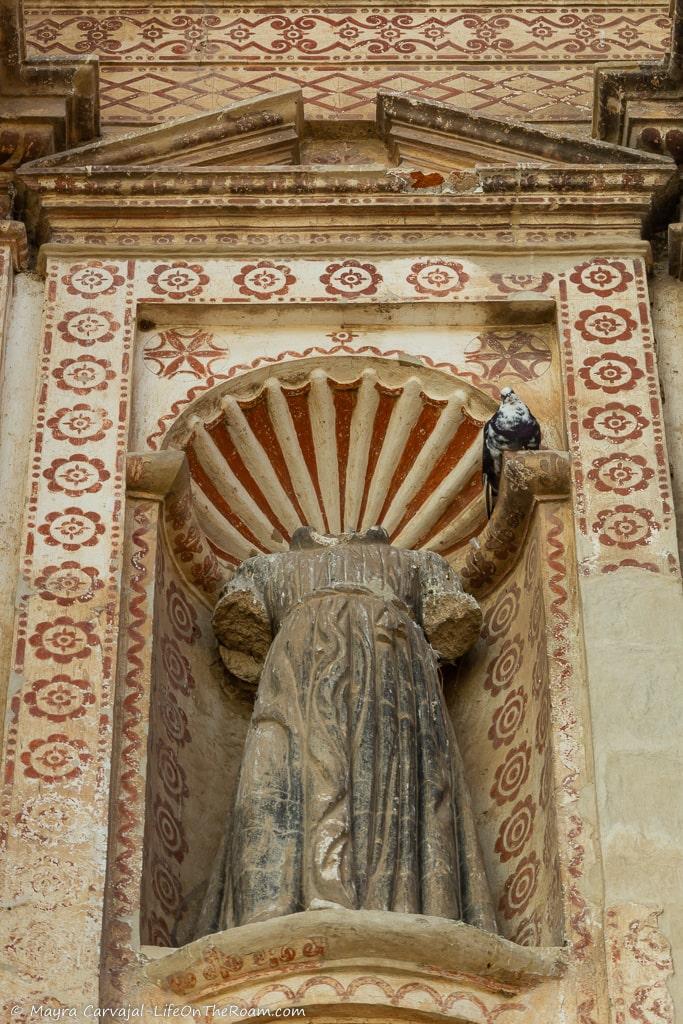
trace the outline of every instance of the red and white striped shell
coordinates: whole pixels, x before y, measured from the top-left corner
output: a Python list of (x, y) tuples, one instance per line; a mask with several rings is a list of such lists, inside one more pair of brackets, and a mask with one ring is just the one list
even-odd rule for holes
[(485, 521), (481, 481), (481, 429), (495, 405), (469, 384), (445, 373), (396, 361), (342, 357), (322, 362), (306, 360), (248, 374), (214, 390), (195, 403), (168, 434), (165, 447), (183, 448), (188, 458), (197, 513), (211, 547), (226, 565), (235, 565), (256, 553), (284, 550), (297, 526), (310, 525), (322, 533), (335, 533), (382, 524), (397, 547), (429, 548), (449, 557), (480, 531)]

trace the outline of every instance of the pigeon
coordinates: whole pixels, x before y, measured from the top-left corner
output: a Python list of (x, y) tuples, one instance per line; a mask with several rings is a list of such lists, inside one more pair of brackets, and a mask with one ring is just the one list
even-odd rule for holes
[(482, 472), (484, 482), (487, 514), (490, 519), (498, 494), (502, 465), (502, 452), (507, 451), (536, 450), (540, 447), (541, 433), (538, 422), (525, 404), (509, 386), (501, 389), (501, 402), (498, 409), (485, 425), (483, 433)]

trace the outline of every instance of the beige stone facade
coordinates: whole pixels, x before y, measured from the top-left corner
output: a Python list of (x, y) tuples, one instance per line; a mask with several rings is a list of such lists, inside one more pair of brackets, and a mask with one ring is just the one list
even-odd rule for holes
[[(681, 578), (676, 526), (683, 517), (680, 322), (678, 13), (661, 4), (491, 5), (274, 7), (59, 3), (2, 6), (5, 62), (0, 77), (0, 244), (1, 418), (0, 686), (5, 712), (1, 781), (0, 1020), (126, 1018), (184, 1015), (204, 1022), (299, 1008), (318, 1021), (466, 1021), (475, 1024), (668, 1024), (683, 1013), (683, 820), (681, 814)], [(498, 927), (495, 936), (461, 922), (376, 911), (314, 910), (189, 941), (188, 915), (207, 878), (234, 795), (253, 698), (224, 674), (210, 623), (216, 596), (237, 565), (254, 553), (280, 551), (304, 522), (332, 534), (378, 522), (398, 546), (436, 550), (456, 568), (485, 613), (478, 645), (444, 676), (445, 695), (461, 748)], [(481, 430), (505, 386), (514, 386), (542, 425), (542, 451), (508, 458), (499, 505), (487, 522), (480, 476)]]

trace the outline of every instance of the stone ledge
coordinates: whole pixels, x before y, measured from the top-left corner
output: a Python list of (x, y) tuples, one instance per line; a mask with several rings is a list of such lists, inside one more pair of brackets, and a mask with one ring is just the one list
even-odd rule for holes
[(367, 911), (322, 910), (306, 912), (231, 929), (205, 937), (174, 951), (142, 946), (142, 954), (150, 958), (143, 972), (164, 994), (182, 998), (187, 1003), (204, 1003), (225, 996), (251, 996), (256, 986), (286, 978), (291, 987), (297, 975), (305, 974), (306, 978), (339, 978), (348, 974), (381, 977), (385, 983), (406, 981), (406, 971), (413, 981), (440, 987), (444, 983), (508, 997), (564, 975), (567, 953), (560, 947), (524, 947), (461, 922), (431, 917)]

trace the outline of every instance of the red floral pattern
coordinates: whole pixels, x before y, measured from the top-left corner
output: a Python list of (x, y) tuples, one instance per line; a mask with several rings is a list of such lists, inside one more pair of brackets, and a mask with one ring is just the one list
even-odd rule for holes
[(616, 546), (623, 549), (632, 549), (640, 545), (645, 545), (649, 543), (658, 527), (651, 511), (645, 508), (637, 508), (628, 504), (622, 504), (613, 509), (604, 510), (600, 512), (597, 519), (593, 525), (593, 532), (598, 534), (599, 541), (606, 546)]
[(321, 283), (325, 286), (325, 291), (329, 294), (351, 299), (361, 296), (368, 296), (376, 294), (378, 286), (383, 280), (381, 275), (375, 266), (369, 263), (361, 264), (358, 260), (350, 259), (340, 263), (333, 263), (328, 265), (320, 278)]
[(608, 353), (601, 356), (594, 356), (586, 359), (579, 371), (579, 375), (588, 390), (601, 390), (609, 394), (635, 389), (638, 381), (644, 377), (644, 372), (638, 368), (636, 359), (615, 353)]
[(605, 456), (594, 460), (588, 476), (598, 491), (605, 492), (611, 492), (624, 496), (633, 492), (646, 489), (654, 475), (654, 471), (648, 467), (645, 459), (641, 456), (631, 455), (624, 453), (617, 453), (610, 456)]
[(80, 841), (76, 836), (88, 827), (88, 820), (82, 804), (61, 794), (57, 800), (50, 794), (43, 793), (25, 802), (14, 819), (18, 834), (25, 842), (41, 846), (51, 847)]
[(157, 796), (154, 802), (153, 811), (153, 819), (155, 831), (159, 838), (166, 853), (181, 864), (189, 848), (181, 825), (176, 818), (170, 805)]
[(596, 341), (606, 344), (629, 340), (637, 328), (637, 324), (633, 319), (627, 309), (619, 308), (615, 309), (607, 305), (601, 305), (593, 309), (585, 310), (581, 312), (574, 326), (580, 333), (583, 339), (587, 341)]
[(489, 608), (484, 617), (481, 635), (486, 639), (491, 641), (505, 634), (518, 614), (521, 592), (519, 586), (514, 583), (504, 589), (493, 605)]
[(88, 622), (77, 622), (66, 616), (61, 616), (50, 622), (46, 621), (38, 623), (35, 631), (29, 638), (29, 643), (34, 649), (35, 656), (41, 660), (50, 659), (61, 664), (66, 664), (75, 659), (86, 659), (99, 642), (98, 637)]
[(540, 866), (536, 853), (532, 852), (519, 862), (513, 874), (506, 880), (503, 891), (499, 901), (499, 908), (504, 917), (509, 920), (526, 909), (537, 888)]
[(541, 926), (538, 914), (539, 913), (535, 912), (522, 920), (519, 925), (514, 934), (513, 941), (519, 945), (528, 947), (532, 947), (541, 945)]
[(98, 261), (93, 261), (88, 264), (78, 264), (70, 268), (69, 273), (62, 277), (62, 282), (66, 287), (68, 293), (89, 299), (99, 296), (112, 295), (118, 287), (125, 283), (125, 278), (118, 272), (119, 268), (113, 264), (108, 264)]
[(276, 296), (284, 296), (292, 285), (296, 282), (296, 278), (287, 265), (273, 263), (265, 260), (254, 264), (248, 264), (242, 267), (240, 271), (232, 280), (238, 285), (240, 294), (262, 300), (268, 300)]
[(514, 740), (525, 716), (528, 699), (522, 687), (507, 695), (504, 703), (494, 711), (492, 722), (487, 734), (495, 750), (503, 745), (508, 744)]
[(643, 430), (649, 424), (649, 420), (643, 415), (641, 409), (635, 405), (626, 405), (616, 402), (611, 402), (604, 406), (590, 408), (583, 420), (583, 426), (594, 440), (605, 440), (611, 443), (619, 443), (625, 440), (634, 440), (642, 436)]
[(64, 319), (57, 324), (57, 329), (64, 341), (88, 347), (98, 343), (111, 342), (116, 334), (122, 327), (109, 312), (98, 310), (94, 308), (85, 309), (67, 312)]
[(174, 300), (185, 299), (198, 296), (209, 282), (209, 277), (204, 271), (200, 264), (190, 264), (184, 261), (177, 261), (170, 264), (160, 264), (155, 267), (152, 274), (148, 276), (147, 281), (152, 287), (152, 292), (156, 295), (162, 295)]
[(73, 561), (67, 561), (58, 566), (47, 566), (36, 580), (36, 587), (41, 598), (48, 600), (55, 600), (58, 605), (65, 606), (78, 602), (87, 602), (97, 590), (101, 589), (104, 585), (100, 578), (97, 570), (93, 567), (84, 567)]
[(94, 704), (96, 699), (90, 683), (83, 679), (74, 679), (67, 675), (60, 674), (48, 679), (38, 679), (32, 684), (31, 689), (24, 695), (24, 700), (29, 709), (31, 715), (45, 718), (54, 722), (62, 722), (81, 717), (86, 714), (88, 707)]
[(528, 779), (531, 760), (531, 748), (525, 740), (518, 746), (510, 749), (507, 753), (504, 760), (496, 770), (490, 794), (498, 806), (516, 799), (521, 788)]
[(179, 642), (191, 645), (202, 635), (197, 624), (197, 616), (193, 607), (187, 602), (183, 591), (172, 581), (166, 592), (166, 605), (170, 622), (174, 635)]
[(162, 741), (158, 741), (156, 750), (157, 760), (157, 769), (161, 783), (169, 798), (176, 801), (185, 798), (190, 795), (185, 772), (178, 760), (174, 749)]
[(508, 294), (521, 291), (546, 292), (553, 279), (553, 274), (546, 272), (539, 274), (527, 274), (497, 273), (491, 274), (490, 279), (497, 287), (498, 291), (504, 294)]
[(54, 439), (66, 441), (74, 445), (81, 445), (103, 439), (107, 430), (111, 429), (112, 423), (104, 409), (95, 409), (81, 402), (72, 408), (61, 408), (46, 423), (51, 430)]
[(78, 453), (68, 457), (55, 459), (43, 473), (44, 478), (48, 479), (48, 490), (55, 492), (62, 492), (71, 497), (76, 497), (85, 493), (96, 493), (101, 489), (103, 482), (109, 479), (110, 475), (102, 460)]
[(501, 824), (494, 848), (502, 864), (516, 856), (518, 856), (522, 851), (533, 833), (533, 825), (537, 807), (530, 795), (526, 799), (516, 804), (511, 813)]
[(85, 512), (77, 507), (70, 507), (61, 512), (52, 512), (47, 515), (45, 523), (38, 527), (38, 533), (45, 538), (45, 543), (49, 545), (59, 545), (68, 551), (75, 551), (82, 547), (90, 547), (97, 544), (100, 536), (104, 534), (105, 528), (99, 515), (93, 512)]
[(181, 653), (176, 642), (167, 637), (162, 640), (161, 649), (163, 666), (170, 686), (187, 696), (194, 687), (195, 683), (193, 678), (188, 660)]
[(85, 355), (77, 358), (63, 360), (53, 372), (53, 376), (57, 381), (58, 388), (73, 392), (79, 395), (86, 395), (93, 391), (102, 391), (106, 389), (109, 382), (115, 378), (115, 373), (111, 368), (111, 363), (107, 360)]
[(484, 331), (465, 349), (465, 362), (484, 380), (497, 382), (504, 376), (525, 381), (537, 380), (550, 368), (552, 360), (551, 353), (543, 337), (524, 331)]
[(201, 330), (168, 329), (153, 336), (144, 346), (143, 355), (145, 366), (155, 375), (165, 379), (171, 379), (180, 375), (187, 375), (196, 379), (203, 379), (221, 372), (227, 365), (226, 361), (230, 353), (227, 345), (223, 340), (216, 341), (212, 332)]
[(166, 733), (170, 740), (178, 746), (182, 746), (191, 739), (188, 727), (188, 719), (184, 710), (179, 706), (176, 695), (171, 690), (167, 690), (164, 700), (160, 707), (160, 714)]
[(37, 779), (45, 783), (62, 782), (75, 779), (81, 775), (84, 768), (92, 759), (86, 743), (80, 740), (72, 739), (61, 733), (54, 733), (43, 739), (35, 739), (29, 743), (28, 748), (21, 756), (21, 762), (25, 765), (24, 772), (25, 776)]
[(457, 262), (438, 260), (429, 260), (413, 264), (410, 273), (407, 277), (407, 282), (420, 294), (426, 294), (438, 297), (446, 297), (450, 294), (462, 291), (469, 279), (469, 275), (465, 272), (462, 264)]
[(506, 640), (497, 656), (488, 665), (484, 686), (493, 696), (497, 695), (513, 681), (521, 665), (524, 645), (521, 635), (517, 634), (514, 638)]
[(601, 258), (597, 258), (591, 261), (578, 265), (570, 276), (569, 280), (578, 286), (578, 291), (584, 293), (592, 293), (602, 298), (606, 298), (613, 294), (626, 291), (627, 287), (633, 280), (633, 276), (626, 268), (624, 263)]
[(182, 897), (182, 893), (180, 881), (163, 862), (156, 857), (152, 866), (151, 878), (152, 890), (161, 908), (167, 913), (172, 915), (177, 913)]

